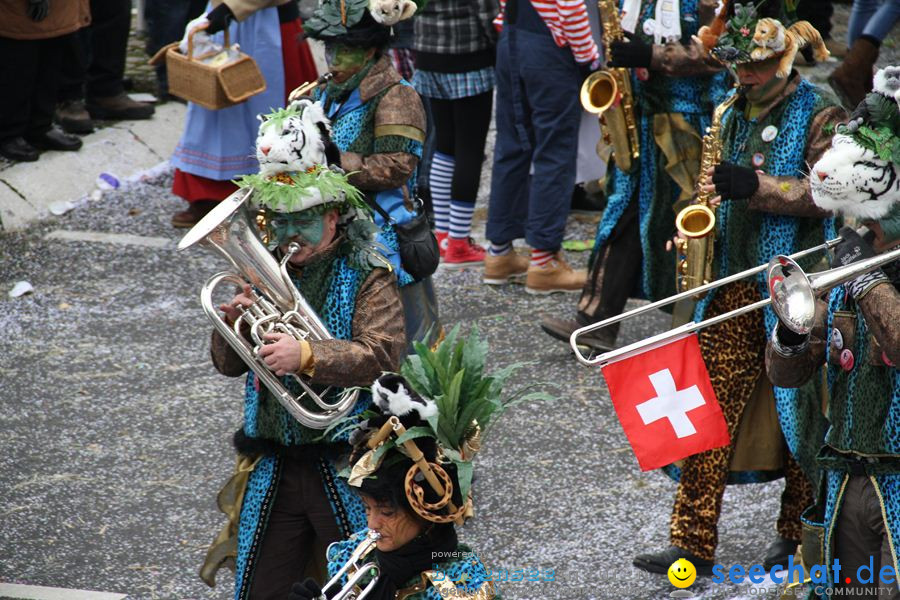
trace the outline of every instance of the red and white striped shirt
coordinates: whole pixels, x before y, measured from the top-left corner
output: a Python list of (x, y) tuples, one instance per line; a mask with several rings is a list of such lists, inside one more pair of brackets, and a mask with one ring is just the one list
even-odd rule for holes
[[(592, 35), (584, 0), (530, 0), (532, 5), (541, 17), (549, 29), (556, 44), (560, 47), (570, 46), (576, 61), (580, 63), (589, 63), (599, 58), (599, 51)], [(503, 24), (506, 0), (500, 0), (501, 10), (493, 22), (499, 31)]]

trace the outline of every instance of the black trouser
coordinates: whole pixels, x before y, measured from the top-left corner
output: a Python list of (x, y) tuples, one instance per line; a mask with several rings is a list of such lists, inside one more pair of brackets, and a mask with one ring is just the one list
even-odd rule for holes
[[(163, 47), (182, 38), (188, 22), (202, 13), (206, 5), (206, 0), (146, 0), (144, 11), (147, 33), (146, 51), (151, 57)], [(155, 66), (160, 94), (168, 92), (165, 60)]]
[[(638, 200), (635, 193), (608, 238), (592, 258), (587, 280), (578, 303), (577, 320), (583, 324), (593, 323), (622, 313), (629, 297), (639, 284), (642, 262), (642, 250), (640, 238)], [(614, 337), (619, 328), (617, 323), (604, 330)]]
[(90, 4), (92, 20), (90, 27), (81, 29), (72, 39), (71, 48), (64, 58), (63, 67), (63, 76), (59, 94), (59, 100), (77, 100), (86, 97), (109, 97), (118, 95), (124, 91), (122, 82), (125, 70), (127, 47), (131, 22), (131, 0), (91, 0)]
[(317, 460), (309, 458), (300, 459), (285, 457), (282, 461), (276, 495), (269, 517), (264, 536), (255, 560), (249, 598), (253, 600), (283, 600), (287, 597), (293, 582), (302, 581), (306, 575), (308, 565), (318, 550), (324, 557), (324, 551), (328, 544), (343, 539), (332, 508), (326, 495)]
[(0, 108), (0, 141), (20, 136), (37, 135), (50, 130), (60, 81), (60, 69), (62, 56), (68, 46), (70, 35), (55, 38), (38, 40), (19, 40), (0, 37)]
[(430, 98), (431, 111), (434, 121), (436, 151), (454, 157), (455, 164), (451, 187), (451, 199), (459, 201), (475, 202), (477, 195), (484, 156), (484, 147), (491, 118), (493, 90), (476, 95), (452, 100)]

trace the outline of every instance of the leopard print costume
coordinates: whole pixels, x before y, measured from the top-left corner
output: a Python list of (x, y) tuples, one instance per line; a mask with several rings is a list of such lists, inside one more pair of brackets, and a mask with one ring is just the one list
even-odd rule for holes
[[(764, 371), (765, 340), (761, 312), (755, 311), (734, 318), (719, 326), (705, 329), (699, 333), (701, 351), (732, 440), (736, 439), (739, 424), (746, 405)], [(672, 544), (706, 560), (713, 560), (718, 540), (717, 525), (734, 449), (732, 445), (707, 451), (687, 458), (682, 469), (670, 525), (670, 536)], [(776, 527), (780, 536), (791, 540), (800, 540), (800, 513), (813, 501), (812, 486), (796, 462), (788, 455), (785, 472), (786, 484), (781, 501), (781, 508)], [(737, 282), (721, 288), (711, 302), (705, 316), (712, 317), (759, 300), (759, 294), (754, 285), (746, 282)]]

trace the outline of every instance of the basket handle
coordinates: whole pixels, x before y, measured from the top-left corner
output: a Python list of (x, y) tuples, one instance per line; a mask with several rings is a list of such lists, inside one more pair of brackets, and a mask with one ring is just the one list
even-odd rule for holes
[[(188, 41), (187, 56), (189, 60), (194, 60), (193, 55), (193, 43), (195, 34), (208, 28), (208, 23), (192, 29), (188, 35)], [(227, 26), (224, 30), (224, 49), (230, 48), (230, 34), (229, 29)]]

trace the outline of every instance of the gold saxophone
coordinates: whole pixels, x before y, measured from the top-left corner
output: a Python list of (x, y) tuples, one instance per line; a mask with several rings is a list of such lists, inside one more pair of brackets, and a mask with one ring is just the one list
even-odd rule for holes
[(678, 243), (679, 258), (676, 268), (676, 287), (679, 292), (690, 290), (712, 281), (716, 216), (715, 211), (709, 207), (710, 200), (716, 196), (715, 192), (704, 192), (701, 188), (709, 182), (707, 171), (722, 161), (723, 145), (721, 138), (721, 127), (724, 114), (740, 96), (736, 93), (717, 106), (714, 111), (711, 124), (702, 140), (702, 150), (699, 175), (696, 186), (697, 191), (695, 203), (682, 209), (676, 217), (675, 225), (677, 229), (686, 239), (680, 239)]
[[(634, 107), (634, 101), (628, 68), (610, 68), (592, 73), (583, 83), (580, 93), (580, 100), (585, 110), (598, 115), (605, 142), (613, 146), (613, 154), (618, 168), (628, 173), (637, 166), (640, 150)], [(598, 7), (603, 34), (603, 44), (607, 52), (613, 42), (623, 40), (624, 36), (615, 0), (598, 0)]]

